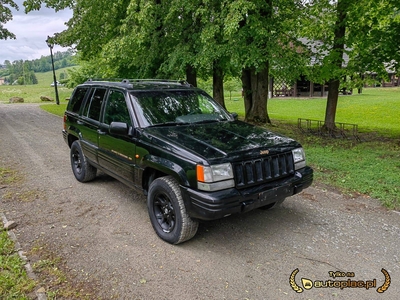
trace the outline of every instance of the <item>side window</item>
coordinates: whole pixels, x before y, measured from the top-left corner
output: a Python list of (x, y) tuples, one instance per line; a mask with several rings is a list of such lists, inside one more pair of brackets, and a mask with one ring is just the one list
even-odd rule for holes
[(88, 89), (87, 87), (79, 87), (81, 88), (77, 88), (71, 98), (68, 104), (68, 109), (66, 110), (76, 113), (80, 112), (79, 111)]
[(101, 108), (104, 97), (106, 93), (106, 89), (100, 88), (96, 88), (94, 92), (91, 93), (91, 97), (88, 100), (85, 106), (83, 113), (83, 115), (94, 120), (99, 120), (100, 116)]
[(106, 106), (104, 118), (104, 123), (109, 124), (114, 121), (115, 122), (120, 122), (127, 123), (130, 127), (131, 121), (126, 103), (124, 94), (118, 91), (111, 90), (109, 94)]

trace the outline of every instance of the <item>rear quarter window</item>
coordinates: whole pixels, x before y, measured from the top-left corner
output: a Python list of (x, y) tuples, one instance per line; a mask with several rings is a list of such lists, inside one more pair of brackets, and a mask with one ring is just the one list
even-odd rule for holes
[(89, 89), (90, 88), (84, 87), (80, 87), (75, 90), (68, 104), (67, 110), (71, 112), (78, 113), (82, 104), (86, 94)]

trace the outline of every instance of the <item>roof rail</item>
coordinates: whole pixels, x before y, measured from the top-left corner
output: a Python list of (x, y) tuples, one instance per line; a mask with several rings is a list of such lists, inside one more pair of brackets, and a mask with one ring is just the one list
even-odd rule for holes
[(120, 79), (115, 80), (111, 79), (94, 79), (90, 78), (84, 83), (91, 84), (103, 84), (108, 86), (112, 86), (129, 87), (134, 87), (131, 85), (133, 84), (128, 81), (124, 81), (124, 79), (121, 83)]
[(142, 82), (146, 83), (163, 84), (172, 84), (188, 86), (193, 86), (184, 80), (180, 80), (162, 79), (123, 79), (122, 82), (125, 83), (140, 83)]
[(94, 79), (90, 78), (85, 82), (88, 83), (107, 83), (121, 85), (128, 85), (144, 83), (159, 85), (180, 85), (189, 87), (193, 87), (193, 85), (189, 84), (187, 81), (183, 80), (160, 79), (107, 79)]

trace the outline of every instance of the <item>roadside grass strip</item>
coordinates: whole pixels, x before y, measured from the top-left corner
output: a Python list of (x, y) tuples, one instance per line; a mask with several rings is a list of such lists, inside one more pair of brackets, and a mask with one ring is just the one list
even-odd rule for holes
[(1, 299), (16, 299), (20, 300), (33, 298), (29, 294), (33, 292), (33, 291), (36, 286), (36, 282), (28, 276), (25, 266), (26, 262), (21, 258), (15, 248), (15, 244), (9, 236), (7, 231), (4, 230), (3, 224), (1, 224), (0, 229), (0, 293)]

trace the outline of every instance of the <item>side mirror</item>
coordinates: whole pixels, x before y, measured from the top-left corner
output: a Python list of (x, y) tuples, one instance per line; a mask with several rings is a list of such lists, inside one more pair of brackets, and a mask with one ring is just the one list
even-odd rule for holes
[(232, 112), (230, 115), (232, 116), (234, 120), (238, 120), (238, 114), (236, 112)]
[(109, 129), (109, 133), (113, 135), (127, 136), (129, 132), (129, 127), (127, 123), (119, 122), (112, 122), (110, 125)]

